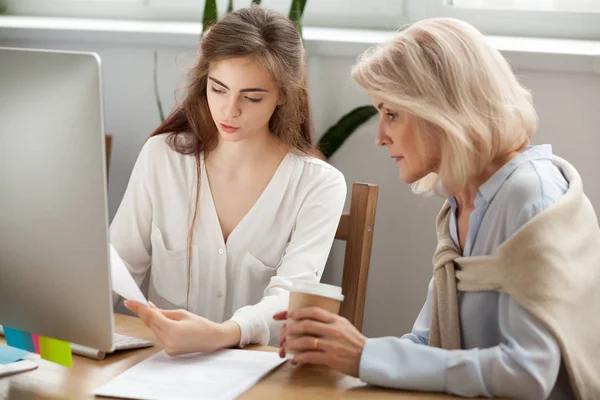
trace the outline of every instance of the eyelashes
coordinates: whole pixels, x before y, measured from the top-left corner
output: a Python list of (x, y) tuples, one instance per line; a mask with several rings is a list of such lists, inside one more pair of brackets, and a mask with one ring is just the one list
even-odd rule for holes
[(385, 114), (389, 119), (390, 121), (394, 121), (398, 116), (398, 114), (389, 112)]
[[(259, 103), (264, 99), (260, 98), (254, 98), (246, 96), (244, 98), (249, 101), (253, 103)], [(219, 95), (226, 93), (222, 90), (220, 90), (214, 87), (211, 87), (212, 92)]]

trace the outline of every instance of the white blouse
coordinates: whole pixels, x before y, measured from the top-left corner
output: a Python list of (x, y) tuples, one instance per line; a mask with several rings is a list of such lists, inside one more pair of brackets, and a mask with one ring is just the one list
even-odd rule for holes
[[(234, 320), (241, 328), (240, 347), (252, 343), (267, 344), (276, 340), (279, 324), (272, 319), (273, 314), (287, 308), (289, 294), (288, 289), (294, 279), (320, 280), (342, 212), (346, 194), (346, 184), (343, 175), (331, 165), (316, 158), (287, 153), (261, 196), (230, 234), (225, 243), (208, 182), (204, 161), (201, 156), (200, 193), (197, 218), (193, 235), (188, 310), (216, 322)], [(196, 197), (197, 168), (195, 158), (177, 153), (165, 141), (167, 134), (151, 137), (143, 147), (136, 162), (125, 194), (110, 227), (111, 241), (139, 286), (150, 271), (148, 297), (157, 307), (166, 309), (185, 308), (188, 284), (187, 243)]]

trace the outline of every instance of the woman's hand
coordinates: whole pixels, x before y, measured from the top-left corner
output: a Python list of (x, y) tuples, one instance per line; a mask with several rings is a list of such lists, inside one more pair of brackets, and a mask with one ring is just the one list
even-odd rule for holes
[(125, 306), (139, 317), (153, 332), (164, 348), (166, 353), (171, 356), (200, 352), (212, 352), (222, 348), (235, 346), (239, 343), (241, 334), (239, 326), (235, 322), (231, 321), (219, 324), (184, 310), (160, 310), (152, 305), (149, 307), (134, 301), (125, 301)]
[[(286, 327), (286, 323), (285, 323), (280, 327), (278, 335), (279, 345), (279, 356), (282, 358), (286, 357), (285, 356), (285, 345)], [(279, 320), (277, 321), (285, 320), (287, 319), (287, 315), (288, 315), (287, 311), (283, 311), (278, 313), (273, 316), (274, 320)]]
[(283, 312), (274, 315), (275, 320), (289, 320), (280, 330), (280, 355), (284, 357), (287, 350), (295, 353), (294, 361), (299, 364), (316, 364), (325, 365), (351, 376), (358, 377), (361, 354), (367, 339), (346, 319), (317, 307), (309, 307), (291, 313)]

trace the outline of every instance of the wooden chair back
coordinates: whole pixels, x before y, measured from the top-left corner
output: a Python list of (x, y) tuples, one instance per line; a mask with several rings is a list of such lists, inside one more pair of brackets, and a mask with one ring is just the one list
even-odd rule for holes
[(348, 319), (358, 330), (362, 331), (363, 318), (366, 295), (372, 245), (378, 195), (378, 186), (365, 183), (354, 183), (352, 189), (350, 211), (343, 213), (336, 234), (335, 239), (346, 241), (342, 283), (342, 290), (345, 297), (341, 306), (340, 315)]

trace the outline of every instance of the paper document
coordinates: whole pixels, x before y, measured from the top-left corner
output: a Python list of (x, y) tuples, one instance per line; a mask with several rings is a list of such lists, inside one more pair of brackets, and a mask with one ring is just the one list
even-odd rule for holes
[(216, 400), (224, 400), (235, 399), (253, 386), (270, 371), (284, 362), (276, 352), (267, 352), (244, 350), (223, 350), (210, 354), (197, 354), (175, 357), (169, 357), (163, 350), (126, 371), (95, 391), (95, 395), (135, 399), (162, 400), (186, 400), (190, 399), (201, 400), (207, 399)]
[(111, 274), (113, 290), (127, 300), (133, 300), (146, 305), (149, 305), (141, 291), (122, 260), (114, 248), (112, 244), (110, 244), (110, 254)]

